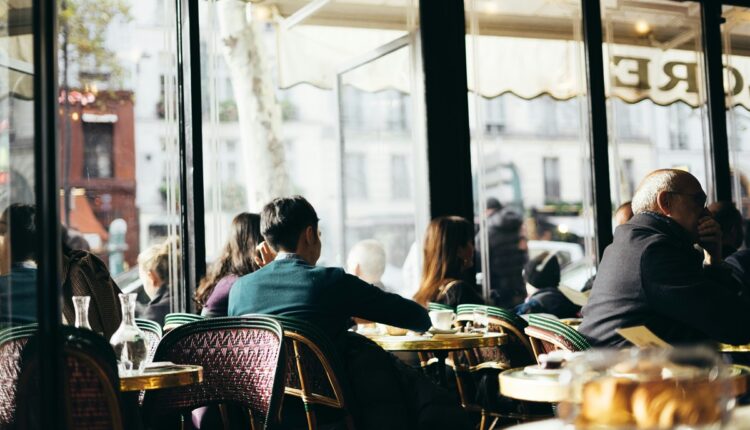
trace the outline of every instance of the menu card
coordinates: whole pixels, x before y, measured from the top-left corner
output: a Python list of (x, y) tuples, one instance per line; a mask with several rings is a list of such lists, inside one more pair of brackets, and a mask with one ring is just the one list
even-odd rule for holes
[(645, 326), (636, 326), (633, 327), (617, 329), (616, 332), (635, 345), (641, 348), (649, 348), (653, 347), (660, 348), (671, 348), (672, 346), (662, 339), (657, 336)]

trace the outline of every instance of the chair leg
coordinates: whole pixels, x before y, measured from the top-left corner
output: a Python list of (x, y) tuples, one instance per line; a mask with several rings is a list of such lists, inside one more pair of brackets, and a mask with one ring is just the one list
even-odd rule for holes
[(479, 430), (485, 430), (486, 423), (487, 419), (487, 415), (485, 410), (482, 410), (481, 414), (481, 418), (479, 428)]
[(316, 416), (314, 410), (314, 406), (309, 404), (310, 403), (305, 402), (304, 404), (305, 412), (308, 424), (308, 429), (311, 430), (315, 430), (317, 429), (317, 425)]
[(347, 411), (345, 416), (345, 420), (346, 428), (349, 430), (354, 430), (355, 428), (353, 419), (352, 415), (347, 412), (349, 411)]

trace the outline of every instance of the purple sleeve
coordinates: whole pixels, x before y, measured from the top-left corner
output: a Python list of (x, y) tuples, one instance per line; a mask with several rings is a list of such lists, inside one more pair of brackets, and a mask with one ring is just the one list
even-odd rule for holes
[(219, 280), (209, 297), (201, 314), (208, 317), (214, 317), (227, 316), (228, 312), (228, 301), (230, 290), (238, 278), (236, 275), (229, 275)]

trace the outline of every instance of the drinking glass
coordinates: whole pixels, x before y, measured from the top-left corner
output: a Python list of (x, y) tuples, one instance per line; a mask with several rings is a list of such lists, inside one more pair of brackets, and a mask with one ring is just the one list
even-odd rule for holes
[(74, 326), (78, 328), (82, 328), (92, 330), (89, 322), (88, 315), (90, 299), (90, 296), (73, 296), (72, 299), (74, 307), (75, 313), (75, 317)]
[(487, 333), (489, 324), (487, 309), (486, 307), (478, 307), (473, 310), (473, 318), (472, 331), (477, 332), (483, 333)]

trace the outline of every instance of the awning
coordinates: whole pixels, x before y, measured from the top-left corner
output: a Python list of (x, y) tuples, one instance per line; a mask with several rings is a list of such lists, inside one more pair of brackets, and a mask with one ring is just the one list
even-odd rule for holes
[[(467, 37), (467, 51), (476, 61), (467, 61), (469, 89), (489, 98), (508, 93), (527, 99), (547, 95), (559, 100), (566, 100), (584, 93), (585, 72), (582, 68), (582, 43), (577, 41), (519, 37), (483, 37), (475, 41)], [(636, 103), (647, 99), (661, 105), (683, 102), (694, 107), (700, 106), (704, 101), (703, 58), (701, 53), (683, 49), (663, 49), (641, 46), (610, 44), (607, 48), (608, 69), (607, 94), (629, 103)], [(403, 35), (398, 32), (371, 29), (313, 26), (296, 26), (289, 31), (280, 31), (278, 40), (279, 84), (283, 89), (302, 83), (307, 83), (323, 89), (334, 89), (338, 71), (366, 52)], [(407, 49), (402, 49), (346, 74), (345, 83), (369, 92), (393, 88), (406, 92), (410, 91), (410, 61)], [(750, 56), (728, 56), (725, 81), (730, 96), (728, 103), (750, 109)], [(478, 51), (472, 56), (473, 47)]]

